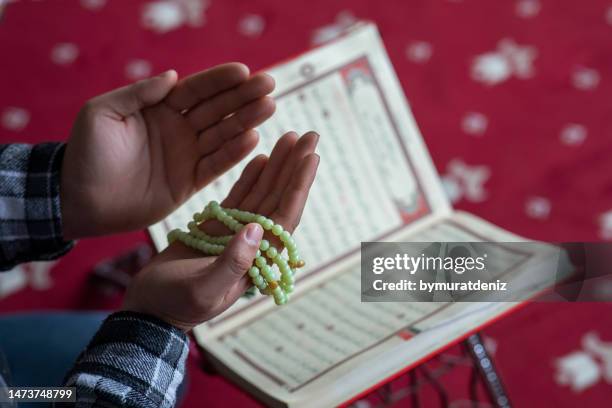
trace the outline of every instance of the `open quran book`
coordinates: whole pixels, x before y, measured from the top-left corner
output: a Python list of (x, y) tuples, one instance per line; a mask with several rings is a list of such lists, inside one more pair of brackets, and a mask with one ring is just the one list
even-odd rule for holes
[[(416, 302), (362, 303), (360, 287), (360, 242), (365, 241), (491, 241), (508, 242), (522, 239), (471, 215), (453, 211), (442, 189), (441, 184), (375, 26), (363, 23), (349, 30), (343, 37), (267, 70), (276, 80), (277, 113), (260, 127), (261, 141), (253, 155), (270, 152), (277, 138), (291, 129), (301, 133), (315, 129), (321, 136), (317, 152), (321, 157), (319, 170), (295, 238), (307, 266), (296, 275), (296, 291), (287, 305), (277, 308), (271, 298), (262, 296), (241, 300), (221, 315), (194, 330), (197, 341), (222, 373), (271, 406), (322, 407), (338, 405), (354, 399), (517, 307), (520, 303), (434, 303)], [(195, 196), (166, 219), (150, 228), (152, 238), (159, 251), (167, 246), (166, 233), (175, 228), (184, 228), (194, 212), (199, 211), (210, 200), (222, 200), (241, 172), (242, 166), (237, 167)], [(529, 265), (538, 254), (509, 253), (499, 259), (498, 269)]]

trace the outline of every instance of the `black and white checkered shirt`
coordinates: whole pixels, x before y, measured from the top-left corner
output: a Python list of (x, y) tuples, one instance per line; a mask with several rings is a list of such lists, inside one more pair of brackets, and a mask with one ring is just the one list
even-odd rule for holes
[(59, 186), (59, 176), (64, 150), (64, 144), (47, 143), (38, 145), (12, 144), (0, 146), (0, 270), (9, 269), (21, 262), (37, 260), (49, 260), (64, 254), (72, 247), (72, 243), (64, 241), (62, 237)]
[(76, 386), (77, 402), (75, 407), (122, 407), (133, 408), (174, 407), (176, 403), (177, 391), (184, 378), (185, 364), (188, 352), (188, 340), (183, 332), (153, 317), (130, 312), (118, 312), (107, 318), (86, 349), (79, 357), (75, 365), (67, 377), (66, 386)]
[[(66, 377), (66, 385), (77, 387), (77, 407), (173, 407), (176, 403), (177, 389), (183, 380), (188, 349), (188, 339), (182, 331), (153, 317), (130, 312), (119, 312), (109, 316), (105, 321)], [(21, 262), (53, 259), (66, 253), (74, 243), (63, 240), (59, 189), (61, 165), (65, 146), (56, 142), (36, 145), (14, 144), (0, 146), (0, 270), (6, 270)]]

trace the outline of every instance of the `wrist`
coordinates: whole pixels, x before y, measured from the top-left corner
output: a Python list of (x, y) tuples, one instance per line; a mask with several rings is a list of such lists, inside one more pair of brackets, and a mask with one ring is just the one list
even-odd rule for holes
[(147, 289), (146, 283), (143, 285), (141, 278), (144, 271), (141, 271), (140, 275), (136, 275), (127, 290), (121, 308), (121, 312), (138, 314), (152, 318), (162, 322), (184, 333), (188, 332), (198, 324), (192, 323), (175, 318), (169, 310), (167, 303), (162, 299), (155, 299), (157, 296), (151, 296), (151, 289)]
[(73, 240), (101, 234), (98, 222), (101, 218), (95, 214), (95, 207), (86, 187), (88, 183), (83, 181), (83, 169), (77, 164), (75, 164), (71, 150), (71, 146), (68, 142), (61, 168), (59, 193), (60, 199), (60, 207), (62, 226), (62, 232), (65, 239), (69, 240)]
[(162, 322), (167, 326), (186, 334), (192, 330), (196, 325), (188, 324), (177, 320), (169, 316), (152, 311), (145, 308), (140, 307), (139, 305), (133, 304), (127, 300), (121, 308), (119, 312), (120, 313), (132, 314), (152, 319), (155, 321)]

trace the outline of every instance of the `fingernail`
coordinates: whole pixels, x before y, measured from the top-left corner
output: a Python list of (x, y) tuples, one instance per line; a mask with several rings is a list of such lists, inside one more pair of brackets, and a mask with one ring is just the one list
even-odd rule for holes
[(276, 85), (276, 80), (275, 82), (274, 76), (273, 78), (270, 74), (264, 73), (263, 75), (269, 78), (272, 82), (272, 89), (274, 89)]
[(174, 69), (170, 69), (166, 71), (160, 74), (159, 73), (159, 77), (166, 77), (170, 76), (177, 75), (176, 71)]
[(260, 225), (255, 223), (251, 223), (246, 226), (245, 240), (249, 246), (254, 246), (258, 247), (262, 238), (263, 234), (263, 229)]

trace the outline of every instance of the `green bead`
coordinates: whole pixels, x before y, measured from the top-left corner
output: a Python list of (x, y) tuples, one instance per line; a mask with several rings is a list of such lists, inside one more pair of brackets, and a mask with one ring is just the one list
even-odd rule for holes
[(255, 260), (256, 265), (261, 269), (262, 268), (265, 266), (267, 266), (267, 263), (264, 257), (260, 256), (257, 256)]
[(294, 283), (294, 279), (293, 275), (289, 274), (283, 274), (281, 277), (281, 282), (288, 285)]
[(266, 217), (259, 215), (255, 218), (255, 222), (263, 226), (264, 222), (266, 221)]
[(295, 252), (297, 248), (294, 240), (292, 238), (286, 242), (284, 242), (286, 249), (287, 247), (288, 252)]
[(278, 224), (274, 224), (276, 225), (273, 225), (271, 232), (272, 230), (272, 232), (275, 236), (279, 236), (283, 231), (283, 227)]
[(289, 234), (289, 231), (283, 231), (278, 237), (285, 246), (287, 246), (287, 241), (288, 243), (291, 239), (291, 234)]
[(277, 264), (282, 275), (288, 274), (292, 271), (291, 270), (288, 264), (283, 259), (282, 262), (277, 263)]
[(265, 239), (262, 239), (260, 243), (260, 248), (258, 248), (262, 251), (267, 251), (267, 250), (270, 246), (269, 241)]
[(211, 216), (212, 217), (217, 218), (219, 215), (221, 211), (220, 208), (212, 205), (208, 208), (208, 212)]
[(273, 272), (271, 268), (267, 265), (261, 267), (260, 271), (262, 276), (269, 282), (273, 280), (274, 280)]
[(265, 281), (261, 275), (259, 275), (254, 278), (253, 279), (253, 283), (260, 289), (264, 288), (267, 286)]
[(274, 225), (273, 221), (267, 218), (265, 218), (265, 220), (261, 223), (262, 227), (266, 230), (270, 230)]
[(277, 252), (276, 248), (272, 247), (269, 247), (266, 252), (266, 254), (269, 258), (273, 259), (277, 256), (278, 252)]
[(253, 266), (249, 269), (248, 273), (251, 278), (254, 278), (260, 275), (260, 272), (258, 268), (254, 266)]

